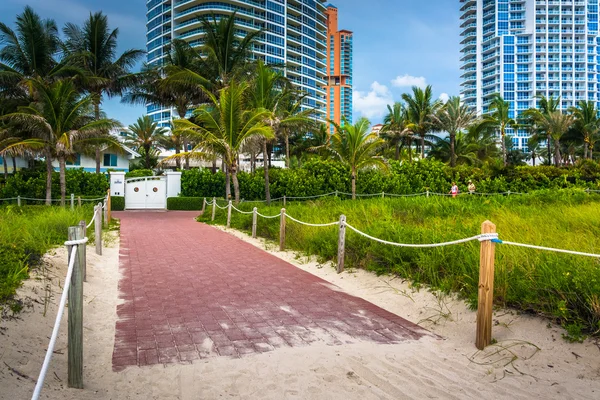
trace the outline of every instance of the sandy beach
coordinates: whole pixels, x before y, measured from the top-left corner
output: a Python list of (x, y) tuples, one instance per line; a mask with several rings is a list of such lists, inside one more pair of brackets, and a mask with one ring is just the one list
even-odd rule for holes
[[(419, 325), (442, 337), (391, 345), (368, 343), (332, 346), (317, 343), (304, 347), (276, 349), (267, 353), (236, 358), (217, 357), (178, 365), (127, 368), (121, 372), (113, 372), (111, 362), (114, 340), (119, 273), (119, 238), (113, 239), (100, 258), (88, 249), (88, 281), (85, 285), (84, 328), (84, 390), (66, 389), (67, 367), (65, 317), (41, 398), (48, 399), (210, 399), (225, 398), (258, 399), (478, 399), (483, 396), (493, 399), (596, 399), (600, 397), (600, 346), (596, 340), (572, 344), (562, 339), (563, 330), (545, 319), (508, 310), (496, 310), (494, 317), (493, 337), (498, 342), (480, 353), (474, 346), (475, 314), (461, 301), (423, 289), (416, 291), (398, 277), (378, 276), (364, 271), (348, 271), (338, 275), (330, 264), (321, 265), (314, 260), (289, 252), (276, 252), (274, 244), (252, 239), (243, 233), (230, 230), (229, 232), (329, 282), (340, 290), (365, 299)], [(45, 255), (46, 266), (33, 273), (17, 294), (26, 306), (16, 319), (2, 319), (0, 327), (0, 399), (25, 399), (30, 397), (43, 360), (54, 320), (67, 263), (65, 249), (59, 248)]]

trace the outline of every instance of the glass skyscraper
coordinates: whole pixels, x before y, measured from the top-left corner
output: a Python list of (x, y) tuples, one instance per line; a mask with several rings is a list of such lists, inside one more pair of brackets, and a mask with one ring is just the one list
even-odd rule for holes
[[(203, 15), (221, 17), (236, 12), (236, 22), (240, 29), (240, 34), (261, 29), (265, 30), (253, 50), (253, 56), (264, 59), (267, 63), (283, 66), (284, 73), (297, 87), (307, 93), (304, 103), (307, 108), (317, 108), (320, 118), (325, 118), (326, 93), (324, 89), (326, 72), (327, 30), (324, 0), (236, 0), (216, 1), (194, 0), (148, 0), (147, 5), (147, 61), (151, 64), (158, 64), (164, 56), (172, 39), (176, 38), (186, 40), (194, 46), (201, 46), (203, 42), (199, 16)], [(151, 104), (146, 111), (153, 119), (166, 126), (171, 118), (171, 111)]]
[[(511, 103), (511, 115), (516, 117), (525, 110), (538, 105), (537, 95), (560, 98), (560, 109), (565, 110), (582, 100), (599, 102), (598, 67), (600, 44), (598, 36), (598, 0), (460, 0), (461, 22), (461, 44), (462, 94), (465, 102), (480, 113), (486, 113), (492, 96), (497, 93)], [(527, 131), (509, 132), (517, 149), (527, 149)]]

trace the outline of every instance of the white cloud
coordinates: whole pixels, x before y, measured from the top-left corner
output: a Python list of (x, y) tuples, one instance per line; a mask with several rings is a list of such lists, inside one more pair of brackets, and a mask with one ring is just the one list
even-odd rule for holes
[(368, 118), (373, 118), (382, 117), (387, 111), (386, 106), (394, 103), (393, 95), (387, 86), (383, 85), (376, 81), (371, 84), (369, 92), (353, 91), (354, 109), (362, 115)]
[(415, 86), (419, 87), (424, 88), (427, 84), (425, 77), (416, 77), (406, 74), (402, 76), (398, 76), (392, 80), (392, 85), (396, 87), (410, 87)]
[(444, 103), (448, 101), (450, 97), (449, 94), (445, 93), (441, 93), (439, 97), (440, 100), (444, 102)]

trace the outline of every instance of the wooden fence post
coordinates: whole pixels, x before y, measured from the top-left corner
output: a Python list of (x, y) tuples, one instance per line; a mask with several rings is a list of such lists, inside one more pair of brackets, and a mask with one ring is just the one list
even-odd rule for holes
[(81, 196), (78, 196), (78, 207), (81, 207), (82, 205), (82, 203)]
[[(85, 255), (82, 249), (86, 244), (77, 245), (77, 255), (75, 258), (68, 295), (68, 387), (83, 389), (83, 276), (82, 269)], [(68, 239), (71, 240), (83, 239), (84, 237), (81, 226), (68, 227)], [(74, 246), (70, 246), (68, 250), (69, 258), (73, 250)]]
[(95, 233), (95, 239), (96, 255), (102, 255), (102, 210), (101, 205), (95, 205), (95, 219), (94, 223)]
[(426, 197), (429, 198), (429, 190), (427, 190), (426, 193)]
[[(87, 245), (83, 245), (80, 249), (77, 250), (83, 252), (83, 267), (82, 265), (83, 281), (86, 282), (87, 280), (87, 264), (86, 260), (87, 258), (86, 249)], [(87, 230), (86, 221), (82, 220), (81, 220), (79, 224), (82, 230), (84, 239), (86, 236), (87, 238)]]
[(385, 192), (382, 192), (382, 199), (386, 198), (385, 197)]
[(338, 197), (338, 190), (336, 190), (335, 193), (335, 197)]
[(232, 201), (230, 199), (228, 205), (227, 222), (227, 228), (230, 228), (231, 220), (232, 205)]
[(255, 238), (256, 238), (257, 225), (257, 207), (255, 207), (253, 208), (253, 212), (252, 231), (252, 237)]
[(108, 202), (107, 197), (105, 197), (103, 206), (104, 224), (107, 228), (108, 226), (108, 205), (107, 207)]
[(201, 214), (204, 214), (206, 205), (206, 198), (203, 198), (203, 203), (201, 212), (203, 213)]
[(510, 189), (507, 193), (507, 196), (510, 196), (511, 192)]
[(73, 193), (72, 192), (70, 199), (71, 210), (73, 211), (74, 209), (75, 201), (75, 197)]
[(287, 200), (285, 194), (283, 197), (283, 203), (285, 209), (286, 205)]
[(17, 196), (17, 203), (18, 207), (21, 207), (21, 196)]
[(211, 221), (214, 221), (215, 220), (216, 204), (216, 199), (217, 198), (213, 197), (212, 215), (212, 217)]
[(107, 225), (109, 225), (111, 221), (112, 217), (111, 216), (112, 199), (111, 198), (110, 189), (108, 189), (107, 194)]
[(280, 251), (283, 251), (285, 248), (286, 220), (285, 212), (286, 212), (285, 208), (281, 208), (280, 221)]
[(345, 238), (346, 222), (346, 218), (345, 214), (340, 216), (339, 227), (338, 243), (337, 268), (337, 272), (340, 273), (344, 271), (345, 249)]
[[(483, 240), (480, 245), (480, 266), (478, 296), (477, 326), (476, 339), (476, 347), (481, 350), (491, 343), (492, 319), (492, 314), (494, 287), (494, 272), (495, 250), (495, 243), (490, 240)], [(485, 221), (482, 225), (481, 234), (496, 233), (496, 227), (491, 221)]]

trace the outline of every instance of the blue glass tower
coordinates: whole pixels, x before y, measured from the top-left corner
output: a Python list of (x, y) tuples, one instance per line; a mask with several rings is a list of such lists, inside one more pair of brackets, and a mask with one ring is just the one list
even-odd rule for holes
[[(477, 109), (478, 113), (487, 113), (491, 97), (497, 92), (511, 103), (511, 115), (516, 117), (525, 110), (538, 105), (537, 95), (560, 98), (560, 109), (565, 110), (581, 101), (594, 101), (600, 104), (598, 78), (599, 39), (598, 34), (598, 0), (460, 0), (461, 22), (461, 44), (462, 94), (466, 103)], [(513, 144), (518, 148), (527, 150), (527, 131), (506, 132), (513, 137)]]
[[(260, 29), (264, 30), (257, 45), (253, 48), (253, 56), (272, 64), (283, 65), (285, 74), (296, 86), (308, 94), (304, 101), (306, 108), (316, 108), (321, 116), (325, 116), (326, 93), (324, 89), (326, 73), (327, 30), (324, 0), (234, 0), (216, 1), (194, 0), (148, 0), (147, 5), (147, 61), (151, 64), (159, 63), (164, 56), (165, 47), (175, 38), (186, 40), (194, 46), (201, 46), (203, 42), (199, 16), (205, 15), (218, 17), (236, 12), (236, 22), (240, 29), (240, 34)], [(171, 119), (171, 111), (151, 104), (147, 110), (148, 115), (166, 126)]]

